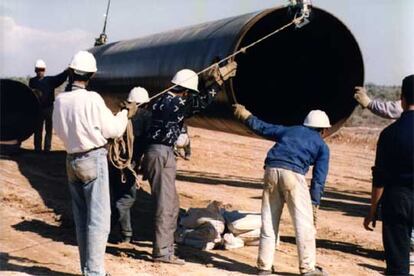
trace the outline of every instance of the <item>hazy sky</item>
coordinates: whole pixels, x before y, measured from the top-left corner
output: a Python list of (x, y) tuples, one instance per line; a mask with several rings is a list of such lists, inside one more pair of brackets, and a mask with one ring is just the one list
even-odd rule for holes
[[(94, 40), (102, 30), (107, 0), (0, 0), (0, 77), (33, 75), (33, 63), (38, 58), (44, 59), (48, 66), (47, 74), (55, 74), (65, 68), (76, 51), (93, 47)], [(331, 13), (341, 20), (353, 33), (361, 48), (364, 57), (366, 82), (382, 84), (400, 85), (402, 78), (406, 75), (414, 73), (414, 0), (313, 0), (313, 4)], [(289, 1), (246, 0), (112, 0), (107, 28), (108, 42), (138, 37), (162, 31), (246, 13), (277, 6), (284, 5)]]

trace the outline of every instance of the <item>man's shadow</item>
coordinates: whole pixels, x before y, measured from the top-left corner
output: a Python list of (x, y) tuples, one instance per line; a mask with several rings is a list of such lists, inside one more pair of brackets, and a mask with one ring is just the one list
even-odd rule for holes
[[(46, 153), (38, 152), (31, 150), (21, 149), (18, 154), (7, 156), (1, 156), (1, 158), (17, 162), (21, 174), (27, 178), (30, 184), (37, 192), (41, 198), (45, 206), (53, 211), (56, 222), (62, 226), (52, 225), (40, 220), (26, 220), (13, 226), (16, 230), (36, 232), (42, 236), (69, 244), (75, 244), (75, 240), (72, 236), (73, 223), (70, 199), (69, 191), (66, 179), (65, 164), (66, 152), (62, 151), (54, 151)], [(47, 210), (33, 210), (43, 212)]]
[[(60, 264), (52, 263), (42, 263), (26, 258), (14, 256), (8, 253), (0, 253), (0, 271), (13, 271), (22, 273), (27, 273), (30, 275), (44, 275), (67, 276), (75, 276), (79, 274), (75, 274), (57, 271), (44, 266), (44, 265), (48, 265), (52, 264), (56, 266)], [(35, 265), (27, 266), (28, 263), (35, 263)]]
[[(48, 153), (36, 152), (32, 150), (21, 149), (19, 154), (9, 156), (1, 155), (1, 159), (11, 160), (16, 162), (22, 175), (26, 177), (33, 188), (40, 196), (45, 206), (53, 211), (56, 224), (50, 224), (40, 219), (27, 219), (14, 225), (13, 228), (19, 231), (23, 231), (34, 232), (46, 238), (72, 245), (77, 245), (71, 205), (71, 198), (67, 182), (66, 167), (66, 151), (53, 151)], [(137, 192), (137, 199), (131, 211), (134, 230), (137, 239), (141, 239), (148, 240), (152, 238), (153, 212), (151, 195), (142, 189)], [(47, 210), (39, 210), (43, 212)]]

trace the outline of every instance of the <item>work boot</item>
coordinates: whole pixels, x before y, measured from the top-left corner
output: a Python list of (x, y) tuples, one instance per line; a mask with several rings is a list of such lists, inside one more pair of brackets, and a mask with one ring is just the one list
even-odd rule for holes
[(121, 240), (121, 243), (130, 243), (131, 241), (131, 237), (127, 236), (123, 236)]
[(272, 273), (272, 271), (270, 270), (263, 270), (259, 269), (257, 273), (257, 275), (271, 275)]
[(328, 276), (328, 273), (324, 271), (323, 270), (321, 267), (314, 267), (316, 268), (312, 271), (305, 273), (300, 274), (303, 276)]
[(268, 275), (275, 274), (275, 269), (273, 265), (271, 269), (272, 270), (268, 270), (258, 269), (257, 275)]
[(184, 265), (185, 263), (186, 262), (182, 259), (181, 259), (174, 255), (169, 255), (167, 256), (157, 257), (153, 258), (153, 261), (156, 263), (166, 263), (178, 265)]

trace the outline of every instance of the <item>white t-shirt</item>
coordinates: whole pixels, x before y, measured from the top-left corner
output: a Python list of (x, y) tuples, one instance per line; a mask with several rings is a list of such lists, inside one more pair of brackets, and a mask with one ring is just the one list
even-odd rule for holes
[(108, 138), (116, 138), (121, 136), (124, 132), (126, 128), (128, 120), (127, 115), (127, 110), (123, 110), (114, 116), (111, 111), (106, 105), (102, 97), (97, 93), (92, 91), (88, 91), (84, 89), (77, 89), (72, 91), (59, 94), (54, 102), (53, 121), (54, 128), (59, 138), (63, 140), (66, 149), (68, 153), (77, 153), (87, 151), (105, 145)]

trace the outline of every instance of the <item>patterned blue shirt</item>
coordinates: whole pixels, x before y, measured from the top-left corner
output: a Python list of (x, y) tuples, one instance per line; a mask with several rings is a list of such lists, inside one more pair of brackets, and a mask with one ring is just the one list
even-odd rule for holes
[(205, 109), (214, 99), (216, 95), (221, 89), (218, 84), (212, 84), (211, 86), (200, 90), (200, 93), (191, 93), (186, 97), (178, 96), (172, 92), (168, 92), (161, 96), (152, 106), (152, 122), (148, 139), (150, 144), (162, 144), (173, 147), (180, 134), (181, 128), (185, 119), (194, 115)]

